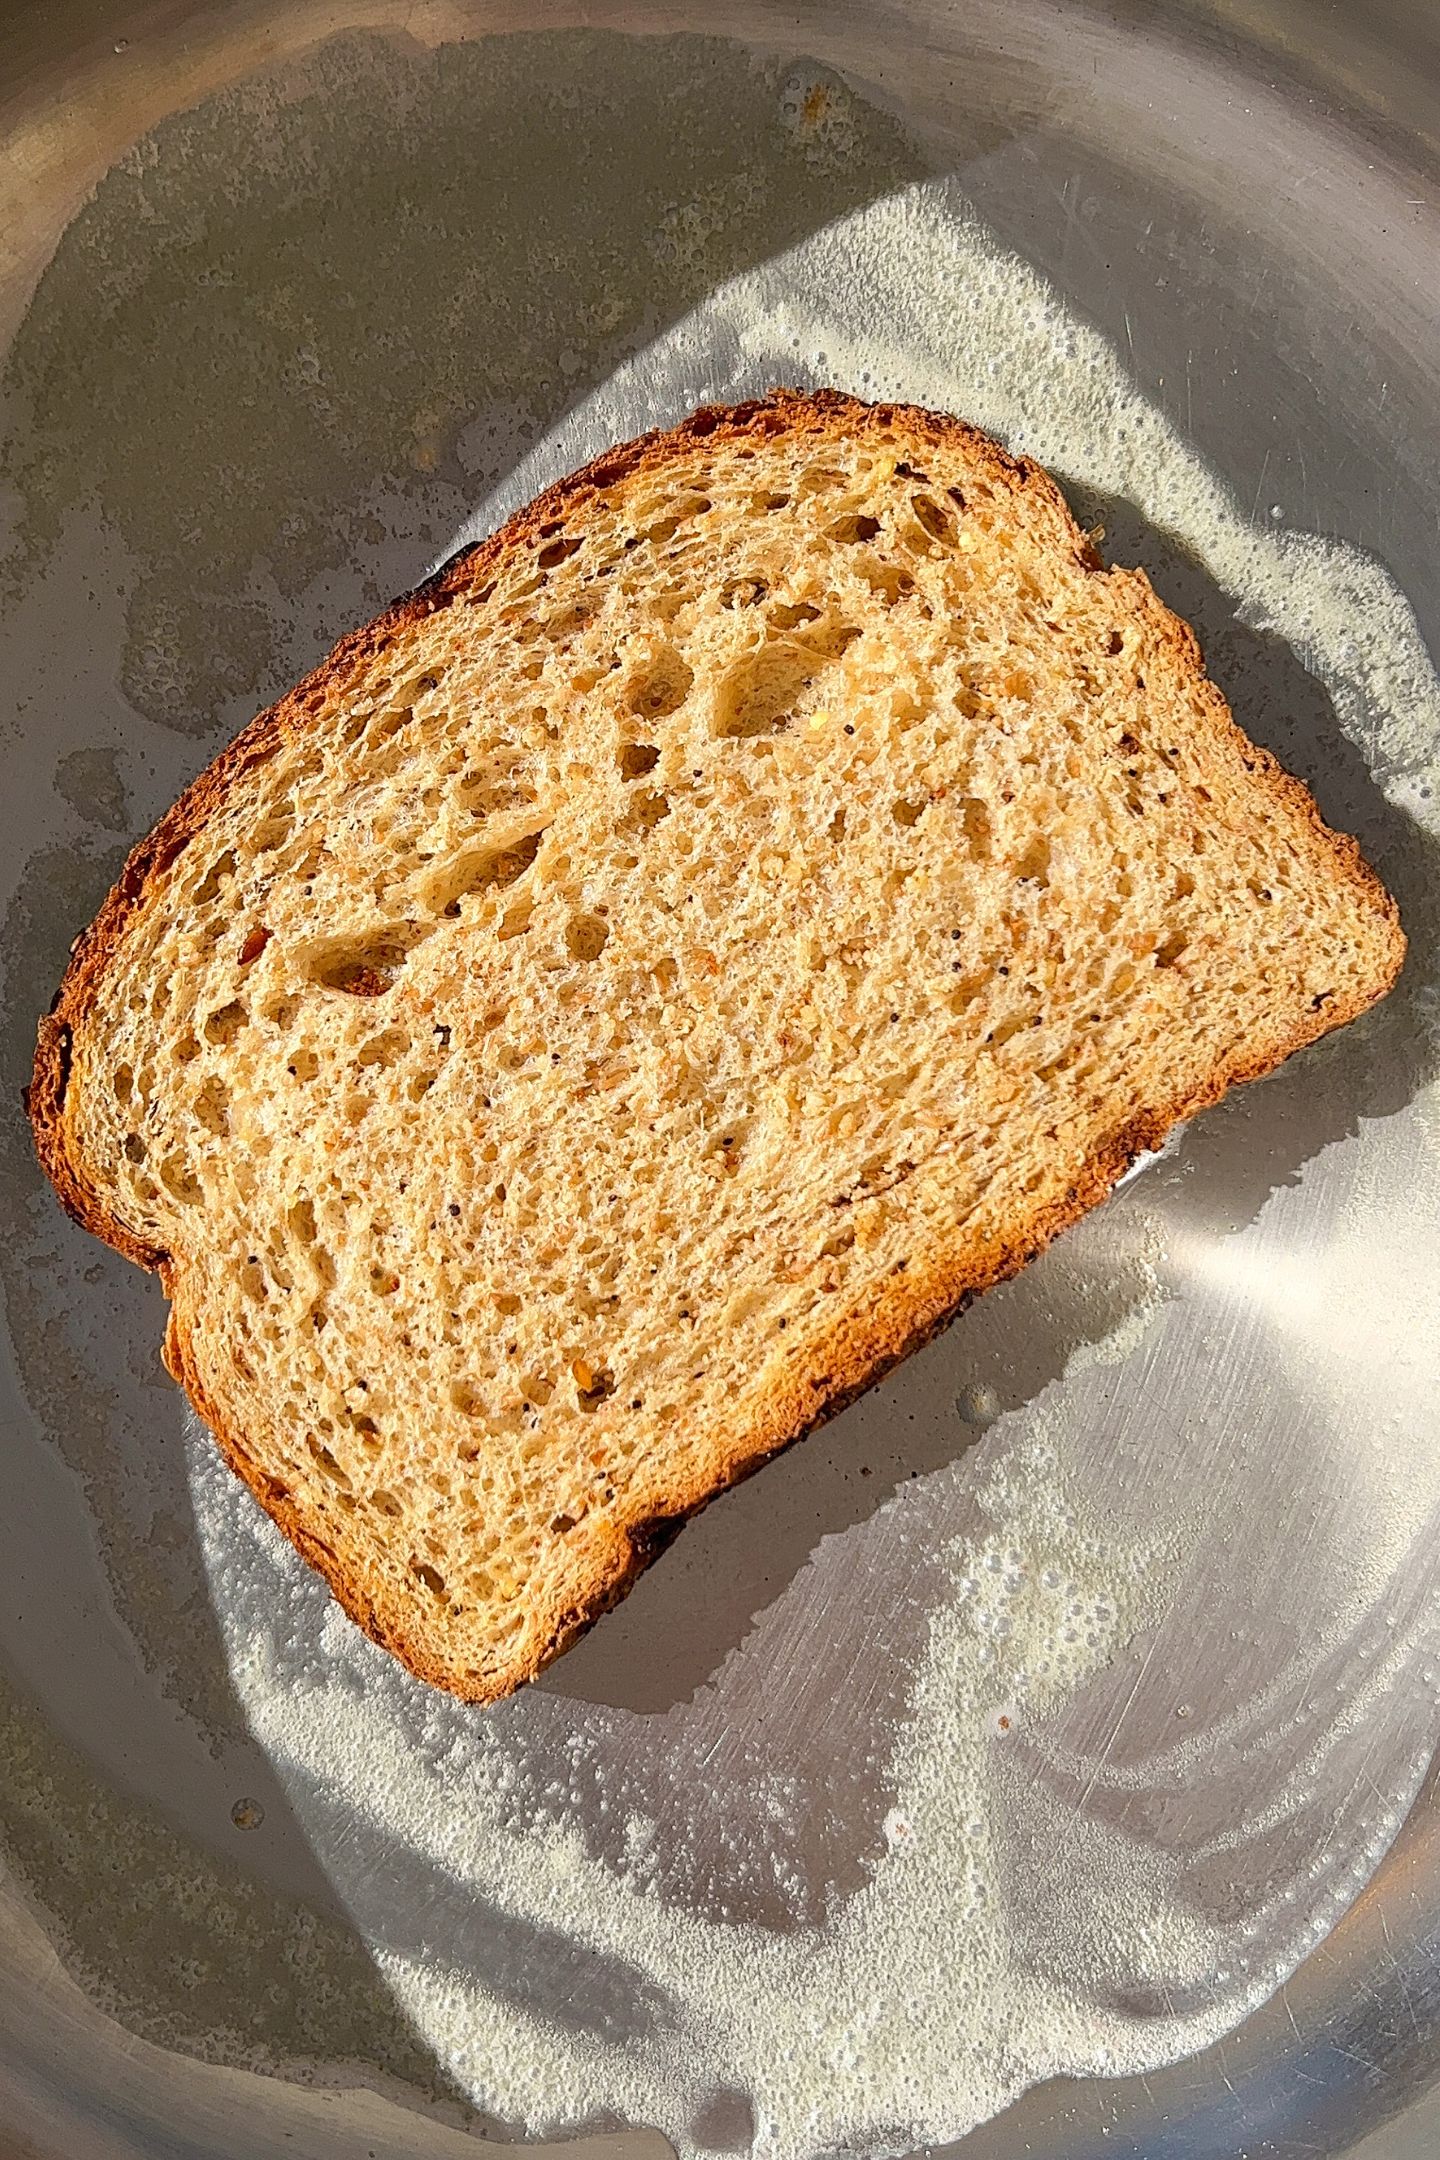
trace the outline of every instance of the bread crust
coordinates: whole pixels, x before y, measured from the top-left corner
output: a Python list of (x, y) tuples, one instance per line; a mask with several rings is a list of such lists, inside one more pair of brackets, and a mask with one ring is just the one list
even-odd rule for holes
[[(1389, 991), (1404, 961), (1405, 941), (1395, 904), (1351, 838), (1328, 828), (1307, 788), (1242, 733), (1205, 671), (1196, 637), (1159, 599), (1142, 571), (1108, 572), (1048, 473), (963, 421), (907, 405), (868, 405), (837, 391), (779, 391), (735, 406), (701, 408), (680, 424), (611, 449), (546, 490), (486, 540), (458, 552), (427, 581), (341, 641), (315, 671), (256, 719), (200, 774), (131, 854), (91, 925), (79, 936), (50, 1012), (42, 1019), (26, 1105), (40, 1162), (70, 1216), (125, 1256), (158, 1274), (171, 1306), (164, 1350), (166, 1366), (212, 1431), (227, 1462), (356, 1623), (422, 1679), (475, 1703), (496, 1700), (532, 1678), (611, 1608), (693, 1514), (843, 1409), (959, 1314), (975, 1297), (1014, 1274), (1108, 1194), (1139, 1154), (1159, 1147), (1171, 1128), (1350, 1019)], [(618, 1526), (579, 1597), (546, 1613), (527, 1654), (494, 1678), (452, 1670), (407, 1635), (404, 1612), (390, 1607), (320, 1539), (284, 1487), (264, 1473), (205, 1386), (195, 1350), (186, 1276), (171, 1255), (138, 1235), (110, 1209), (80, 1152), (67, 1096), (73, 1036), (156, 882), (245, 778), (310, 726), (322, 706), (426, 616), (481, 595), (495, 566), (559, 518), (572, 518), (603, 490), (653, 474), (700, 445), (787, 436), (849, 437), (872, 430), (906, 433), (915, 446), (955, 445), (1052, 528), (1053, 541), (1086, 570), (1126, 578), (1129, 603), (1203, 702), (1213, 745), (1240, 753), (1255, 782), (1281, 812), (1305, 826), (1360, 910), (1377, 918), (1385, 933), (1385, 960), (1372, 982), (1327, 1003), (1298, 1026), (1261, 1031), (1243, 1052), (1182, 1094), (1140, 1107), (1095, 1148), (1068, 1190), (1004, 1236), (978, 1242), (961, 1234), (911, 1256), (817, 1342), (804, 1370), (786, 1376), (742, 1430), (722, 1436), (725, 1458), (705, 1482), (680, 1483), (645, 1520)]]

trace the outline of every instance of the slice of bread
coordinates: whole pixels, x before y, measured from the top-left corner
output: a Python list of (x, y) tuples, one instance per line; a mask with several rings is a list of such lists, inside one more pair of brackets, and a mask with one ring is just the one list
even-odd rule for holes
[(1099, 1199), (1170, 1126), (1364, 1009), (1391, 985), (1404, 951), (1395, 908), (1350, 841), (1327, 830), (1306, 790), (1238, 732), (1187, 631), (1136, 570), (1105, 569), (1046, 474), (964, 424), (916, 410), (781, 393), (611, 450), (358, 633), (221, 755), (138, 848), (75, 955), (40, 1040), (29, 1104), (42, 1160), (68, 1208), (118, 1249), (159, 1272), (172, 1304), (166, 1358), (239, 1474), (361, 1625), (423, 1677), (479, 1702), (530, 1678), (622, 1593), (688, 1514), (845, 1402)]

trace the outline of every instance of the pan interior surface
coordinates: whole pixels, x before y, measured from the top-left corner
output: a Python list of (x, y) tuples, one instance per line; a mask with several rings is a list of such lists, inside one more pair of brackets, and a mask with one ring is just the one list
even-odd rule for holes
[[(632, 1597), (534, 1690), (484, 1717), (420, 1689), (358, 1637), (230, 1484), (156, 1369), (158, 1296), (53, 1214), (7, 1110), (15, 1497), (5, 1528), (5, 1853), (93, 2002), (150, 2046), (137, 2102), (203, 2153), (241, 2149), (201, 2096), (214, 2063), (393, 2084), (365, 2131), (377, 2151), (448, 2149), (443, 2121), (558, 2132), (608, 2117), (658, 2125), (683, 2150), (806, 2153), (968, 2137), (966, 2152), (1233, 2151), (1260, 2121), (1276, 2153), (1339, 2152), (1429, 2072), (1429, 1801), (1420, 1792), (1439, 1728), (1434, 1455), (1440, 708), (1421, 633), (1433, 628), (1434, 294), (1404, 172), (1333, 114), (1243, 71), (1244, 50), (1163, 25), (1130, 41), (1101, 12), (1032, 9), (1021, 75), (996, 36), (935, 62), (935, 23), (899, 15), (883, 73), (857, 19), (837, 9), (806, 51), (564, 30), (468, 42), (354, 34), (222, 71), (108, 175), (59, 240), (6, 363), (11, 523), (0, 624), (19, 704), (4, 940), (7, 1054), (15, 1060), (121, 850), (254, 707), (452, 546), (609, 441), (783, 378), (956, 408), (1051, 465), (1115, 562), (1141, 562), (1200, 638), (1241, 724), (1301, 774), (1398, 895), (1413, 958), (1385, 1006), (1195, 1126), (1102, 1212), (842, 1419), (701, 1519)], [(1381, 2017), (1359, 1976), (1378, 1925), (1411, 2027)], [(104, 2050), (100, 2023), (48, 2077), (77, 2112)], [(274, 2076), (247, 2081), (268, 2135), (313, 2098)], [(669, 163), (639, 119), (660, 107), (685, 118)], [(10, 2011), (12, 2055), (43, 2062), (43, 2034)], [(1364, 1889), (1324, 1958), (1301, 1962)]]

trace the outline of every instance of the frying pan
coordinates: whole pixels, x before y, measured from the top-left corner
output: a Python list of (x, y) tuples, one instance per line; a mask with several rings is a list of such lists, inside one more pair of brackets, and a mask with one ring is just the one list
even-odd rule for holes
[[(42, 2156), (464, 2153), (492, 2123), (376, 1963), (415, 1887), (365, 1899), (377, 1857), (350, 1826), (326, 1829), (264, 1746), (236, 1661), (224, 1510), (153, 1357), (159, 1295), (58, 1220), (32, 1166), (16, 1105), (33, 1021), (124, 849), (229, 731), (446, 548), (477, 508), (550, 453), (615, 375), (725, 285), (938, 174), (962, 188), (997, 244), (1047, 282), (1249, 519), (1340, 541), (1392, 577), (1436, 648), (1440, 258), (1436, 227), (1440, 28), (1425, 5), (969, 3), (635, 6), (65, 5), (7, 11), (0, 284), (5, 370), (5, 890), (6, 1504), (0, 1524), (0, 2149)], [(1379, 1518), (1405, 1520), (1375, 1614), (1411, 1614), (1416, 1654), (1374, 1749), (1333, 1764), (1341, 1919), (1270, 1998), (1222, 2042), (1146, 2078), (1072, 2078), (1036, 2088), (956, 2148), (977, 2156), (1429, 2155), (1440, 2136), (1436, 1703), (1424, 1663), (1435, 1545), (1385, 1465), (1423, 1462), (1440, 1378), (1439, 1151), (1431, 1096), (1436, 864), (1418, 777), (1406, 816), (1395, 809), (1392, 747), (1337, 710), (1298, 647), (1239, 625), (1229, 598), (1165, 523), (1114, 497), (1094, 505), (1116, 560), (1140, 560), (1197, 627), (1241, 720), (1263, 736), (1284, 707), (1287, 754), (1393, 882), (1415, 953), (1392, 1013), (1356, 1050), (1302, 1061), (1151, 1170), (1076, 1242), (965, 1320), (909, 1375), (704, 1518), (631, 1601), (548, 1680), (545, 1701), (662, 1723), (699, 1699), (767, 1612), (772, 1679), (846, 1582), (844, 1552), (911, 1476), (973, 1482), (995, 1429), (1019, 1430), (1059, 1384), (1091, 1390), (1070, 1447), (1097, 1491), (1165, 1464), (1177, 1501), (1242, 1460), (1279, 1499), (1272, 1519), (1200, 1541), (1187, 1566), (1191, 1604), (1228, 1615), (1238, 1581), (1262, 1583), (1241, 1627), (1199, 1632), (1189, 1664), (1151, 1657), (1145, 1684), (1203, 1734), (1259, 1699), (1324, 1602), (1338, 1520), (1362, 1547)], [(786, 149), (816, 83), (842, 86), (844, 138)], [(1138, 1710), (1094, 1701), (1087, 1762), (1122, 1760)], [(1163, 1357), (1130, 1328), (1140, 1248), (1165, 1303)], [(617, 2154), (663, 2149), (651, 2130), (590, 2122), (587, 2136)], [(801, 1694), (796, 1718), (818, 1747), (846, 1718)], [(416, 1941), (453, 1956), (445, 1910), (430, 1904)], [(1359, 1688), (1379, 1653), (1361, 1644), (1342, 1684)]]

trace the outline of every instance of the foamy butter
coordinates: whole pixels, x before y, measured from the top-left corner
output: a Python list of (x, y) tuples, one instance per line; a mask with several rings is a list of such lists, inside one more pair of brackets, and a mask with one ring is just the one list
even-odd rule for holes
[[(253, 1626), (273, 1588), (226, 1602), (245, 1632), (232, 1637), (235, 1673), (263, 1744), (308, 1787), (340, 1798), (348, 1838), (360, 1827), (413, 1850), (520, 1924), (564, 1934), (601, 1962), (619, 1961), (663, 1990), (668, 2016), (617, 2046), (567, 2031), (562, 2000), (554, 2017), (521, 2015), (479, 1968), (461, 1972), (375, 1947), (392, 1987), (444, 2064), (489, 2110), (538, 2130), (556, 2130), (603, 2110), (657, 2126), (687, 2149), (717, 2090), (746, 2095), (754, 2111), (756, 2149), (786, 2155), (957, 2131), (1001, 2107), (1031, 2076), (1113, 2062), (1081, 1999), (1063, 1999), (1010, 1967), (1002, 1825), (995, 1824), (996, 1762), (1161, 1612), (1180, 1547), (1174, 1538), (1120, 1546), (1086, 1531), (1049, 1446), (1035, 1437), (1003, 1446), (971, 1499), (981, 1533), (937, 1555), (940, 1589), (890, 1774), (882, 1854), (869, 1882), (825, 1924), (779, 1932), (714, 1924), (594, 1861), (576, 1830), (507, 1820), (513, 1789), (507, 1736), (435, 1697), (423, 1705), (429, 1745), (416, 1746), (411, 1685), (329, 1608), (318, 1645), (309, 1584), (293, 1652), (274, 1654), (285, 1625)], [(255, 1570), (294, 1577), (288, 1551), (216, 1474), (201, 1477), (202, 1521), (255, 1588)], [(334, 1833), (335, 1822), (314, 1806), (305, 1813)], [(1039, 2004), (1045, 2054), (1033, 2051)], [(434, 1756), (449, 1727), (445, 1762)]]
[[(660, 2128), (684, 2151), (743, 2146), (785, 2160), (841, 2148), (892, 2150), (953, 2137), (1054, 2073), (1149, 2071), (1218, 2037), (1285, 1978), (1363, 1879), (1409, 1804), (1440, 1718), (1432, 1699), (1424, 1744), (1399, 1753), (1361, 1844), (1335, 1865), (1302, 1851), (1235, 1925), (1207, 1913), (1195, 1871), (1240, 1830), (1224, 1812), (1205, 1830), (1203, 1798), (1229, 1748), (1243, 1762), (1260, 1716), (1297, 1735), (1292, 1767), (1256, 1800), (1257, 1822), (1300, 1822), (1346, 1731), (1382, 1717), (1432, 1618), (1433, 1598), (1402, 1614), (1379, 1611), (1400, 1557), (1440, 1502), (1433, 1463), (1407, 1460), (1404, 1506), (1347, 1565), (1337, 1536), (1338, 1593), (1300, 1667), (1279, 1661), (1268, 1698), (1192, 1741), (1183, 1700), (1143, 1763), (1111, 1758), (1107, 1741), (1155, 1658), (1199, 1540), (1255, 1498), (1244, 1479), (1180, 1507), (1130, 1488), (1087, 1498), (1066, 1473), (1073, 1392), (1105, 1379), (1092, 1355), (958, 1461), (823, 1545), (698, 1698), (647, 1718), (533, 1691), (491, 1713), (472, 1713), (419, 1686), (355, 1632), (196, 1439), (195, 1500), (237, 1688), (314, 1844), (408, 2015), (453, 2079), (506, 2124), (544, 2133), (607, 2114)], [(954, 409), (1183, 536), (1250, 625), (1284, 638), (1329, 690), (1344, 726), (1393, 800), (1431, 818), (1440, 697), (1407, 605), (1378, 565), (1334, 544), (1251, 526), (1099, 339), (1021, 260), (999, 248), (956, 191), (939, 183), (872, 206), (725, 288), (614, 376), (527, 458), (457, 540), (482, 532), (537, 488), (612, 442), (711, 400), (802, 379)], [(902, 1676), (883, 1715), (855, 1708), (833, 1771), (869, 1830), (864, 1862), (816, 1912), (794, 1847), (795, 1811), (821, 1805), (792, 1737), (806, 1719), (763, 1716), (776, 1646), (804, 1642), (843, 1729), (860, 1653), (844, 1648), (848, 1613), (915, 1550), (930, 1555), (892, 1657)], [(1196, 1805), (1193, 1852), (1128, 1832), (1123, 1801), (1148, 1781)], [(1142, 1297), (1099, 1357), (1149, 1350), (1169, 1323), (1160, 1295)], [(768, 1920), (725, 1917), (713, 1884), (767, 1868)], [(1298, 1360), (1325, 1323), (1282, 1287)], [(391, 1925), (415, 1898), (429, 1899), (435, 1927)], [(470, 1936), (443, 1921), (471, 1901)]]

